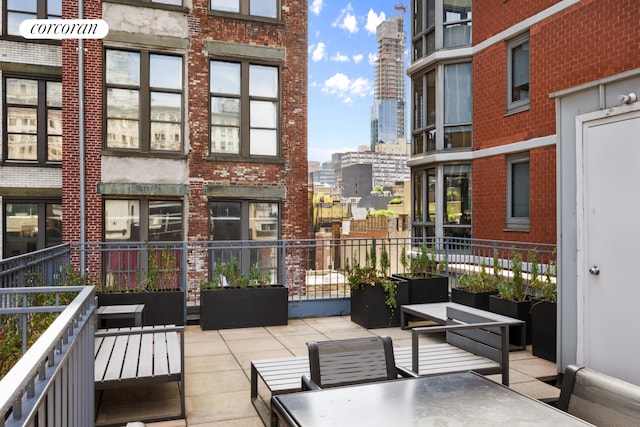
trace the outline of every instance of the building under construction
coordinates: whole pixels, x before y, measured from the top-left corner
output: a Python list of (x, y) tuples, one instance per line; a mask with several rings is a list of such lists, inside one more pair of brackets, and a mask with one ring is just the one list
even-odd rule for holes
[(396, 12), (393, 17), (382, 22), (376, 29), (376, 38), (378, 45), (377, 58), (375, 62), (375, 97), (371, 113), (371, 150), (375, 152), (375, 145), (382, 143), (389, 143), (394, 142), (399, 138), (405, 138), (405, 65), (404, 56), (406, 49), (406, 40), (404, 28), (404, 13), (407, 8), (401, 5), (394, 8)]

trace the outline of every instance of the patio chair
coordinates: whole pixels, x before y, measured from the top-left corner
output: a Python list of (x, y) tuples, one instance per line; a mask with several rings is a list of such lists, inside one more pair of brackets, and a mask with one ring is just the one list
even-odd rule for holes
[(396, 366), (391, 338), (385, 336), (315, 342), (308, 342), (310, 377), (303, 375), (302, 380), (302, 390), (312, 390), (386, 380), (397, 379), (399, 375), (403, 377), (418, 377), (415, 373), (407, 369)]
[(558, 403), (558, 408), (590, 423), (601, 426), (640, 426), (640, 387), (588, 368), (576, 365), (570, 365), (565, 369), (560, 397)]

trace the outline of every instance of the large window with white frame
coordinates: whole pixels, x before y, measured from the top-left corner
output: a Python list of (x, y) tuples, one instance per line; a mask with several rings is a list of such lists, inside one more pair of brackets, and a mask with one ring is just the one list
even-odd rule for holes
[(48, 78), (8, 76), (4, 78), (4, 142), (3, 157), (4, 161), (44, 164), (59, 164), (62, 160), (62, 83)]
[(277, 66), (251, 63), (246, 61), (211, 60), (210, 67), (210, 154), (237, 155), (243, 157), (266, 156), (274, 157), (279, 155), (280, 144), (279, 139), (280, 107), (279, 70)]
[(19, 27), (23, 20), (30, 19), (61, 19), (62, 15), (62, 0), (4, 0), (3, 5), (3, 34), (9, 36), (20, 36)]
[(181, 153), (183, 148), (183, 60), (181, 56), (147, 51), (134, 51), (107, 49), (105, 55), (106, 108), (105, 113), (106, 127), (105, 148), (115, 150), (126, 150), (147, 153)]
[(279, 0), (211, 0), (210, 6), (212, 11), (233, 13), (238, 14), (258, 17), (277, 18), (279, 17)]
[(450, 237), (471, 238), (472, 203), (472, 191), (471, 168), (470, 164), (443, 165), (443, 178), (442, 182), (443, 188), (443, 236)]
[(417, 238), (434, 237), (436, 224), (436, 200), (437, 196), (436, 177), (436, 168), (417, 169), (413, 174), (413, 216), (412, 220), (413, 232), (413, 236)]
[(512, 40), (507, 43), (507, 75), (507, 109), (518, 111), (528, 108), (530, 103), (530, 53), (529, 34), (525, 34)]
[(470, 148), (472, 145), (472, 67), (470, 62), (462, 63), (444, 65), (444, 127), (443, 132), (444, 142), (443, 149), (447, 150), (461, 148)]
[(506, 215), (507, 229), (529, 230), (530, 224), (530, 161), (529, 152), (507, 156), (507, 210)]

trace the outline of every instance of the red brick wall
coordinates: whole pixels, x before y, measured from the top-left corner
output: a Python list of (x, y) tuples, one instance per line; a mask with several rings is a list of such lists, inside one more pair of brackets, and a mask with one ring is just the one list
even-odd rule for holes
[[(100, 152), (102, 145), (102, 42), (98, 40), (84, 40), (84, 70), (85, 160), (86, 242), (102, 241), (102, 200), (96, 189), (101, 177)], [(62, 191), (63, 223), (63, 238), (65, 242), (78, 242), (80, 238), (80, 170), (78, 90), (78, 40), (63, 40), (62, 44), (63, 120), (63, 153), (62, 172), (63, 176)], [(84, 19), (102, 19), (102, 5), (100, 1), (92, 0), (84, 0)], [(77, 2), (63, 2), (63, 17), (77, 18)]]
[[(286, 188), (286, 199), (282, 202), (281, 213), (282, 237), (286, 239), (308, 239), (307, 181), (307, 2), (302, 0), (282, 0), (282, 6), (285, 25), (264, 25), (257, 21), (233, 19), (207, 15), (208, 0), (194, 0), (194, 9), (191, 29), (191, 48), (189, 52), (189, 88), (190, 98), (189, 111), (191, 151), (189, 155), (190, 175), (194, 181), (191, 186), (189, 234), (191, 239), (207, 238), (207, 197), (195, 188), (203, 185), (278, 186)], [(214, 162), (206, 159), (209, 140), (208, 116), (209, 104), (208, 86), (209, 76), (209, 58), (203, 50), (203, 40), (219, 40), (234, 43), (286, 48), (286, 59), (282, 66), (281, 107), (281, 152), (284, 163)]]
[[(281, 0), (284, 25), (266, 25), (256, 20), (238, 20), (207, 15), (209, 0), (194, 0), (189, 20), (191, 48), (187, 53), (188, 63), (188, 123), (190, 150), (188, 154), (190, 171), (189, 224), (188, 237), (192, 240), (208, 238), (208, 218), (207, 199), (202, 190), (203, 185), (278, 186), (287, 189), (281, 210), (282, 237), (288, 239), (308, 239), (307, 137), (307, 0)], [(281, 141), (282, 163), (227, 162), (214, 162), (206, 159), (209, 138), (208, 57), (203, 52), (202, 42), (205, 38), (211, 40), (286, 48), (286, 59), (282, 67)], [(85, 119), (87, 227), (87, 241), (102, 241), (102, 198), (97, 192), (97, 185), (101, 180), (101, 164), (103, 101), (102, 86), (103, 64), (102, 41), (85, 40)], [(64, 138), (63, 177), (63, 233), (65, 241), (79, 241), (80, 235), (79, 198), (78, 95), (77, 40), (65, 40), (63, 44), (63, 77), (64, 97), (63, 116)], [(102, 2), (98, 0), (84, 0), (85, 19), (101, 18)], [(70, 2), (63, 2), (63, 16), (77, 18), (77, 7)]]
[[(637, 28), (637, 17), (640, 13), (640, 2), (633, 0), (601, 1), (585, 0), (530, 28), (531, 105), (528, 111), (506, 115), (506, 42), (498, 43), (476, 54), (473, 59), (474, 113), (474, 149), (482, 149), (556, 134), (555, 101), (549, 98), (550, 93), (640, 67), (640, 56), (636, 53), (640, 42), (640, 32)], [(473, 164), (473, 235), (477, 238), (507, 239), (552, 243), (556, 241), (556, 207), (555, 146), (530, 151), (531, 211), (531, 231), (527, 233), (505, 232), (506, 192), (506, 161), (504, 156), (476, 160)], [(497, 32), (556, 2), (552, 1), (527, 2), (510, 0), (505, 3), (495, 0), (474, 9), (474, 44), (486, 36)]]

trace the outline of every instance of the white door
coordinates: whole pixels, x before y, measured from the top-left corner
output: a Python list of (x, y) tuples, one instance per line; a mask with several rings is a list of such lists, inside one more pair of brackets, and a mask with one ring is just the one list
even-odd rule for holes
[(636, 384), (640, 384), (640, 114), (639, 107), (625, 106), (577, 117), (577, 221), (578, 249), (577, 253), (578, 281), (578, 342), (576, 360), (581, 364)]

